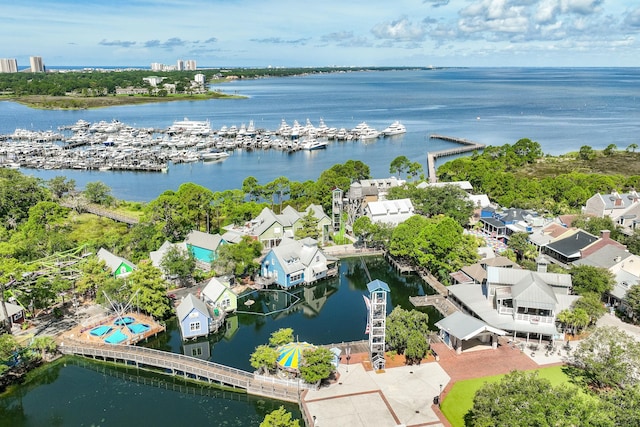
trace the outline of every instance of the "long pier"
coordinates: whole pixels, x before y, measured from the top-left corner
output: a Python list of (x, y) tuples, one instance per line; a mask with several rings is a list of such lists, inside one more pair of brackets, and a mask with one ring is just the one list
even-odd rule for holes
[(427, 153), (428, 173), (430, 183), (434, 183), (437, 181), (435, 163), (438, 158), (484, 149), (485, 145), (467, 139), (437, 134), (431, 134), (429, 139), (436, 139), (456, 143), (462, 145), (459, 147), (451, 148)]
[(159, 368), (172, 375), (181, 375), (187, 378), (242, 390), (250, 394), (291, 402), (299, 402), (301, 391), (314, 387), (300, 380), (288, 380), (258, 375), (242, 370), (184, 355), (141, 347), (124, 345), (101, 345), (71, 340), (67, 340), (59, 346), (61, 353), (69, 355), (78, 355), (95, 359), (118, 362), (139, 367), (150, 367)]

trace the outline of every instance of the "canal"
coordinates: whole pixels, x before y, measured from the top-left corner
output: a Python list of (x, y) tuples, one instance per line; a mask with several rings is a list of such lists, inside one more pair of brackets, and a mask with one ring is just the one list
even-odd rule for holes
[[(280, 406), (281, 402), (213, 389), (199, 384), (185, 383), (183, 379), (173, 378), (128, 367), (99, 364), (75, 358), (66, 358), (61, 361), (36, 370), (24, 384), (12, 388), (0, 398), (0, 426), (104, 426), (139, 425), (172, 426), (190, 423), (226, 426), (258, 425), (266, 413)], [(166, 332), (144, 344), (149, 347), (196, 356), (250, 371), (249, 358), (256, 346), (267, 343), (272, 332), (281, 328), (291, 327), (297, 339), (319, 345), (365, 339), (366, 311), (363, 296), (367, 294), (368, 270), (372, 278), (386, 282), (390, 288), (388, 311), (398, 306), (411, 310), (410, 296), (432, 294), (433, 290), (417, 276), (400, 276), (382, 257), (344, 258), (340, 264), (338, 277), (323, 282), (313, 287), (295, 289), (288, 295), (281, 293), (264, 293), (245, 296), (257, 302), (250, 307), (255, 314), (238, 314), (230, 317), (224, 330), (206, 339), (183, 343), (175, 319), (169, 320)], [(431, 326), (442, 317), (432, 308), (426, 308)], [(299, 418), (296, 404), (283, 404)], [(257, 314), (263, 311), (279, 311), (270, 315)], [(247, 308), (240, 300), (239, 307)]]

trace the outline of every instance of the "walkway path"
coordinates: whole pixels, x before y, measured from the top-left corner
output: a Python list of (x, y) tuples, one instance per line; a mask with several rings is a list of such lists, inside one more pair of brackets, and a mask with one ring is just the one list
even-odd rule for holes
[(612, 314), (606, 314), (597, 321), (597, 326), (602, 326), (617, 327), (622, 330), (626, 332), (632, 336), (636, 339), (640, 341), (640, 327), (621, 321), (619, 318)]
[(184, 355), (141, 347), (124, 345), (99, 345), (77, 341), (66, 337), (59, 347), (60, 351), (64, 354), (72, 354), (115, 361), (132, 363), (136, 365), (149, 366), (166, 370), (172, 373), (195, 379), (224, 385), (245, 390), (249, 393), (286, 401), (298, 402), (300, 391), (308, 386), (307, 384), (261, 376), (234, 368)]

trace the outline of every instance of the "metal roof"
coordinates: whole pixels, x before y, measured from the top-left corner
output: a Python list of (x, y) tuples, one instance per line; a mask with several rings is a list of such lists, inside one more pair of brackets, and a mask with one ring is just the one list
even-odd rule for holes
[(491, 332), (502, 336), (508, 333), (505, 331), (488, 325), (481, 320), (461, 312), (457, 311), (444, 318), (435, 324), (439, 329), (444, 330), (450, 334), (462, 340), (468, 340), (473, 338), (483, 332)]
[(388, 285), (384, 282), (378, 279), (375, 279), (367, 284), (367, 286), (369, 293), (380, 291), (385, 291), (389, 293), (390, 289)]
[(183, 299), (176, 309), (177, 316), (179, 321), (181, 321), (192, 312), (194, 308), (202, 314), (208, 318), (210, 317), (208, 310), (204, 302), (198, 299), (192, 294), (187, 294)]

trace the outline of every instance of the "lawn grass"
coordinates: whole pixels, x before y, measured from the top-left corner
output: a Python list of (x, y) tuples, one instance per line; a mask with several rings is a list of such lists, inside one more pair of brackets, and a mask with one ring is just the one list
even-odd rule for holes
[[(456, 382), (451, 389), (444, 400), (441, 405), (441, 410), (453, 427), (462, 427), (465, 425), (464, 420), (464, 415), (472, 408), (474, 395), (485, 383), (493, 383), (498, 381), (505, 375), (497, 375), (495, 376), (485, 377), (460, 381)], [(544, 378), (550, 381), (551, 385), (555, 387), (562, 384), (571, 385), (571, 379), (564, 371), (565, 366), (555, 366), (553, 367), (543, 368), (537, 369), (539, 378)]]

